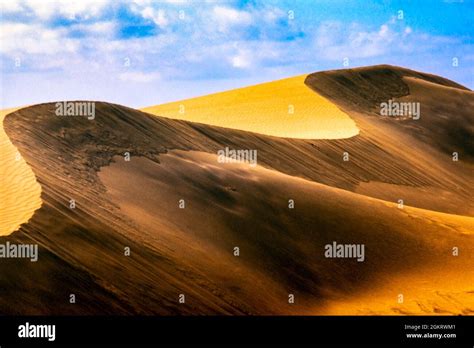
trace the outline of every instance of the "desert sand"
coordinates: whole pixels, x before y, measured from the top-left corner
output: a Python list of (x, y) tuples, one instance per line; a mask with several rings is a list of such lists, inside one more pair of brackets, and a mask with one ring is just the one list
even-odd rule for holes
[(348, 138), (358, 134), (358, 129), (350, 117), (318, 93), (312, 92), (304, 83), (306, 75), (294, 77), (199, 97), (146, 108), (141, 110), (152, 114), (177, 119), (236, 129), (274, 136), (302, 139), (329, 139)]
[[(474, 265), (474, 218), (462, 217), (408, 207), (399, 210), (396, 205), (279, 173), (259, 166), (253, 168), (247, 164), (218, 164), (216, 155), (200, 152), (173, 151), (160, 157), (160, 164), (141, 157), (125, 162), (121, 158), (98, 174), (112, 200), (118, 203), (122, 212), (136, 223), (152, 245), (162, 244), (171, 247), (174, 255), (213, 279), (218, 279), (221, 287), (238, 290), (239, 296), (247, 298), (246, 303), (258, 298), (256, 307), (265, 306), (280, 314), (290, 313), (309, 314), (474, 314), (472, 287), (474, 268), (464, 269), (463, 277), (459, 279), (459, 265)], [(365, 243), (367, 261), (361, 264), (353, 260), (327, 260), (321, 251), (333, 241)], [(291, 306), (283, 301), (289, 292), (296, 295), (297, 303)], [(462, 246), (462, 256), (452, 257), (452, 246)], [(176, 203), (181, 199), (189, 203), (185, 209), (179, 209)], [(295, 200), (295, 209), (288, 209), (288, 199)], [(237, 245), (241, 254), (237, 258), (231, 253)], [(404, 294), (404, 303), (398, 303), (398, 294)]]
[[(33, 172), (16, 148), (11, 142), (7, 136), (2, 126), (0, 126), (0, 236), (5, 236), (17, 230), (22, 223), (26, 223), (32, 216), (34, 212), (41, 206), (41, 187), (37, 182)], [(0, 110), (0, 125), (2, 125), (5, 116), (19, 108)]]
[[(297, 139), (269, 136), (257, 132), (160, 117), (115, 104), (96, 102), (96, 119), (56, 117), (53, 103), (34, 105), (9, 114), (4, 121), (5, 133), (25, 159), (41, 186), (43, 205), (14, 233), (0, 238), (0, 242), (24, 243), (33, 241), (40, 246), (39, 262), (6, 259), (0, 261), (1, 313), (9, 314), (129, 314), (189, 315), (356, 314), (441, 314), (472, 315), (474, 311), (474, 254), (472, 109), (474, 92), (444, 78), (391, 66), (374, 67), (314, 73), (304, 79), (305, 89), (315, 91), (355, 122), (360, 133), (342, 139)], [(422, 101), (420, 121), (379, 116), (377, 109), (382, 101), (390, 99)], [(336, 241), (340, 243), (363, 243), (366, 248), (365, 261), (324, 258), (324, 245)], [(258, 150), (258, 166), (252, 167), (244, 163), (218, 163), (217, 151), (225, 148)], [(74, 304), (68, 303), (71, 292), (79, 300)], [(288, 294), (295, 294), (295, 304), (288, 303)], [(452, 151), (458, 152), (460, 161), (452, 161)], [(185, 294), (186, 303), (179, 303), (179, 294)], [(294, 209), (288, 207), (289, 199), (294, 200)], [(180, 208), (179, 200), (185, 200), (185, 209)], [(131, 153), (130, 161), (125, 160), (124, 153)], [(69, 206), (72, 198), (76, 203), (74, 210)], [(404, 294), (404, 303), (399, 303), (399, 294)], [(460, 248), (457, 256), (452, 255), (455, 247)], [(240, 255), (235, 257), (235, 247), (239, 247)], [(396, 203), (403, 198), (403, 209)], [(346, 151), (350, 161), (342, 160)]]

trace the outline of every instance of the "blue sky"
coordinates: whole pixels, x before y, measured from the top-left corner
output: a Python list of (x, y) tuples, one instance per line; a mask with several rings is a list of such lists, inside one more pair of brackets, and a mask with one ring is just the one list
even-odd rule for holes
[(379, 64), (392, 64), (441, 75), (473, 88), (474, 62), (474, 27), (472, 23), (474, 5), (472, 1), (449, 0), (441, 1), (362, 1), (340, 0), (286, 1), (184, 1), (50, 0), (1, 0), (0, 46), (1, 108), (52, 101), (81, 99), (110, 101), (134, 107), (141, 107), (316, 71), (344, 68), (344, 60), (351, 67)]

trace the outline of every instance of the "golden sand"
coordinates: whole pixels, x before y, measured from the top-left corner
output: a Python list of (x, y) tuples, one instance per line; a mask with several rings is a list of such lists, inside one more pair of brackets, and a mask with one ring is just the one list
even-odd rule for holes
[[(464, 253), (464, 264), (457, 261), (458, 256), (454, 256), (452, 247), (446, 248), (442, 245), (444, 241), (433, 239), (431, 243), (433, 249), (445, 249), (446, 252), (442, 260), (428, 260), (424, 266), (411, 269), (407, 268), (405, 272), (391, 274), (389, 278), (374, 284), (370, 284), (368, 289), (357, 294), (352, 294), (347, 298), (342, 297), (328, 302), (324, 310), (319, 314), (326, 315), (474, 315), (474, 288), (473, 283), (474, 273), (472, 251), (472, 244), (466, 238), (466, 244), (461, 246), (454, 242), (453, 247), (458, 246), (460, 251)], [(413, 221), (428, 221), (432, 224), (443, 225), (448, 228), (446, 237), (450, 238), (454, 235), (472, 235), (474, 230), (474, 218), (470, 217), (448, 214), (410, 207), (403, 208)], [(386, 202), (387, 207), (396, 204)], [(429, 233), (433, 231), (427, 230), (422, 232)]]
[(165, 117), (254, 132), (273, 136), (304, 139), (333, 139), (348, 138), (356, 135), (360, 132), (354, 121), (334, 104), (306, 86), (304, 82), (306, 75), (294, 77), (189, 99), (145, 108), (141, 111)]
[(0, 236), (8, 235), (17, 230), (21, 225), (29, 220), (35, 211), (41, 207), (42, 202), (40, 197), (41, 193), (41, 187), (37, 182), (34, 173), (9, 139), (3, 128), (3, 121), (6, 115), (18, 109), (7, 109), (0, 111)]

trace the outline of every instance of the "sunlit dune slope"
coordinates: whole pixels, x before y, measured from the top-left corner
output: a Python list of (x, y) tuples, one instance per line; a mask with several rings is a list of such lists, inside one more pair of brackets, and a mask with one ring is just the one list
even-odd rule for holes
[(358, 134), (358, 128), (351, 118), (322, 96), (308, 88), (304, 83), (306, 75), (294, 77), (237, 89), (190, 99), (144, 108), (143, 111), (157, 115), (171, 118), (248, 131), (273, 136), (304, 139), (329, 139), (348, 138)]
[(0, 236), (8, 235), (18, 229), (21, 224), (27, 222), (41, 205), (41, 187), (37, 182), (33, 172), (6, 134), (3, 127), (4, 116), (18, 109), (7, 109), (0, 111)]

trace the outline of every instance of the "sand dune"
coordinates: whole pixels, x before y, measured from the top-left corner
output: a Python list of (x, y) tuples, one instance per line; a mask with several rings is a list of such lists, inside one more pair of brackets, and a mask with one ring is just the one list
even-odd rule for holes
[[(435, 313), (474, 314), (473, 278), (474, 268), (465, 269), (464, 265), (474, 265), (474, 218), (460, 217), (411, 208), (398, 209), (396, 205), (282, 174), (273, 170), (241, 164), (219, 164), (216, 155), (200, 152), (173, 151), (160, 157), (160, 165), (142, 157), (126, 162), (121, 158), (98, 174), (112, 200), (118, 203), (122, 212), (133, 219), (151, 245), (163, 244), (169, 247), (177, 258), (219, 281), (223, 288), (238, 289), (239, 297), (257, 308), (267, 307), (271, 313), (328, 314), (366, 314)], [(325, 245), (334, 242), (364, 242), (366, 250), (366, 262), (326, 259), (323, 252)], [(452, 246), (462, 246), (462, 256), (452, 257)], [(284, 302), (289, 293), (296, 295), (297, 303), (293, 305)], [(182, 198), (188, 206), (180, 210), (177, 203)], [(295, 201), (295, 209), (288, 209), (288, 198)], [(240, 248), (240, 257), (235, 257), (232, 253), (235, 246)], [(461, 280), (457, 271), (461, 266), (465, 271)], [(398, 294), (404, 294), (404, 303), (398, 303)]]
[[(374, 145), (389, 152), (396, 163), (405, 162), (412, 171), (408, 180), (400, 180), (398, 171), (376, 153), (371, 154), (372, 159), (359, 165), (368, 167), (373, 160), (378, 160), (380, 166), (374, 170), (388, 170), (386, 177), (372, 178), (360, 182), (354, 191), (385, 200), (394, 201), (403, 198), (406, 204), (427, 209), (470, 216), (474, 215), (474, 205), (471, 198), (474, 185), (474, 171), (472, 134), (474, 127), (474, 119), (471, 111), (474, 106), (474, 93), (466, 88), (444, 78), (407, 69), (384, 65), (373, 67), (323, 72), (312, 74), (307, 77), (305, 83), (336, 104), (353, 118), (361, 130), (359, 140), (364, 143), (365, 152)], [(388, 117), (381, 117), (379, 113), (380, 103), (391, 99), (404, 102), (419, 102), (421, 106), (421, 116), (419, 120), (401, 120)], [(452, 157), (453, 152), (459, 153), (459, 161), (453, 162)]]
[[(32, 171), (16, 148), (11, 142), (5, 133), (3, 126), (0, 126), (0, 236), (8, 235), (18, 229), (20, 225), (27, 222), (41, 205), (41, 187), (37, 182), (35, 177)], [(0, 110), (0, 125), (3, 124), (4, 116), (18, 109)]]
[[(7, 314), (325, 314), (472, 314), (474, 310), (474, 254), (471, 137), (473, 92), (445, 79), (396, 67), (380, 66), (368, 68), (316, 73), (305, 78), (307, 91), (315, 90), (355, 121), (360, 134), (345, 139), (291, 139), (155, 116), (122, 106), (96, 102), (96, 119), (55, 116), (53, 103), (36, 105), (9, 114), (4, 121), (5, 133), (22, 154), (41, 185), (43, 204), (17, 232), (1, 237), (0, 241), (39, 243), (41, 263), (6, 259), (0, 262), (1, 289), (0, 311)], [(388, 98), (422, 101), (422, 122), (380, 117), (376, 110), (380, 102)], [(365, 244), (366, 260), (324, 258), (324, 245), (332, 242)], [(258, 166), (216, 162), (216, 152), (224, 148), (258, 150)], [(440, 132), (449, 128), (450, 118), (456, 119), (455, 132)], [(453, 148), (460, 152), (460, 162), (451, 161)], [(79, 299), (74, 305), (68, 302), (71, 292)], [(179, 294), (186, 294), (186, 304), (178, 303)], [(295, 304), (288, 304), (288, 294), (295, 294)], [(288, 209), (288, 199), (295, 200), (295, 209)], [(402, 210), (396, 204), (401, 197), (406, 202)], [(185, 200), (186, 209), (179, 209), (179, 199)], [(350, 153), (350, 161), (343, 161), (344, 152)], [(240, 256), (234, 256), (234, 247), (240, 247)], [(453, 256), (453, 247), (459, 247), (459, 256)], [(404, 294), (404, 303), (398, 303), (398, 294)], [(123, 159), (126, 152), (131, 153), (131, 161)], [(70, 200), (75, 199), (76, 207), (71, 209)]]
[(331, 139), (348, 138), (358, 134), (358, 129), (349, 116), (340, 110), (333, 104), (320, 95), (311, 91), (304, 83), (306, 75), (299, 76), (204, 96), (145, 108), (141, 110), (149, 113), (161, 116), (235, 129), (243, 130), (273, 136), (303, 139)]

